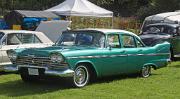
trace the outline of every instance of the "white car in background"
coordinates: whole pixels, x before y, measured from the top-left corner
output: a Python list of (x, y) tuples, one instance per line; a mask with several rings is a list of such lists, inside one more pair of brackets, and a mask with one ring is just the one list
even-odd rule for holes
[(9, 65), (13, 65), (12, 64), (10, 61), (6, 52), (7, 50), (21, 48), (39, 48), (43, 47), (52, 46), (53, 44), (53, 42), (47, 37), (46, 37), (44, 33), (40, 32), (33, 31), (19, 30), (0, 30), (0, 70), (6, 71), (6, 67), (7, 69)]

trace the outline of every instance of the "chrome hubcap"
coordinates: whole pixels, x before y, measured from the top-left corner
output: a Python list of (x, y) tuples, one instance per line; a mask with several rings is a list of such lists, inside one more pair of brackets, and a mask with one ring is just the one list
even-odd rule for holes
[(87, 67), (82, 66), (78, 66), (75, 70), (74, 79), (74, 83), (77, 85), (75, 86), (82, 87), (85, 85), (86, 85), (86, 84), (88, 81), (88, 72), (86, 68)]
[(142, 72), (142, 76), (144, 77), (148, 77), (150, 74), (150, 69), (151, 69), (148, 65), (147, 67), (143, 67)]

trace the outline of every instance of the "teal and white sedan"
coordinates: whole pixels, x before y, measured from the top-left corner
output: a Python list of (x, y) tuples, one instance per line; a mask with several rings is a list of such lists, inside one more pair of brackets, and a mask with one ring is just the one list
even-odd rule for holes
[(20, 73), (22, 80), (26, 82), (39, 80), (42, 76), (51, 75), (62, 77), (71, 77), (73, 85), (77, 87), (83, 87), (88, 84), (89, 81), (97, 77), (100, 77), (113, 75), (135, 73), (139, 73), (143, 77), (149, 77), (151, 72), (151, 68), (156, 69), (167, 66), (167, 65), (170, 60), (170, 45), (167, 41), (161, 44), (158, 44), (152, 47), (146, 47), (142, 42), (138, 36), (133, 33), (126, 31), (122, 30), (108, 29), (84, 29), (82, 30), (77, 30), (67, 31), (63, 32), (56, 44), (50, 47), (42, 48), (19, 49), (15, 50), (11, 50), (7, 51), (8, 54), (13, 64), (17, 65), (19, 73)]

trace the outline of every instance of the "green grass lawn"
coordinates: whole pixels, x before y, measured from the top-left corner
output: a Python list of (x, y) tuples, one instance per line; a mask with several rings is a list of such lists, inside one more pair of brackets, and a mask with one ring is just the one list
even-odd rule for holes
[(15, 74), (1, 74), (0, 77), (0, 99), (12, 98), (15, 99), (69, 99), (96, 99), (94, 98), (101, 99), (154, 99), (178, 99), (180, 96), (180, 62), (173, 62), (167, 67), (154, 71), (153, 69), (152, 74), (153, 75), (148, 78), (142, 78), (135, 76), (118, 76), (99, 79), (95, 82), (83, 88), (77, 89), (79, 88), (72, 88), (66, 83), (68, 83), (66, 79), (50, 78), (45, 80), (37, 83), (25, 83), (21, 80), (19, 75)]

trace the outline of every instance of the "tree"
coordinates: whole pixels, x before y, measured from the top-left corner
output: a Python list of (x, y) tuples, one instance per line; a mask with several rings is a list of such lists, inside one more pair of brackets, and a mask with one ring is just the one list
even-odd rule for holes
[(180, 1), (178, 0), (151, 0), (151, 2), (147, 5), (149, 6), (144, 6), (139, 9), (136, 14), (140, 20), (144, 20), (145, 17), (156, 14), (166, 12), (172, 12), (176, 10), (180, 9)]

